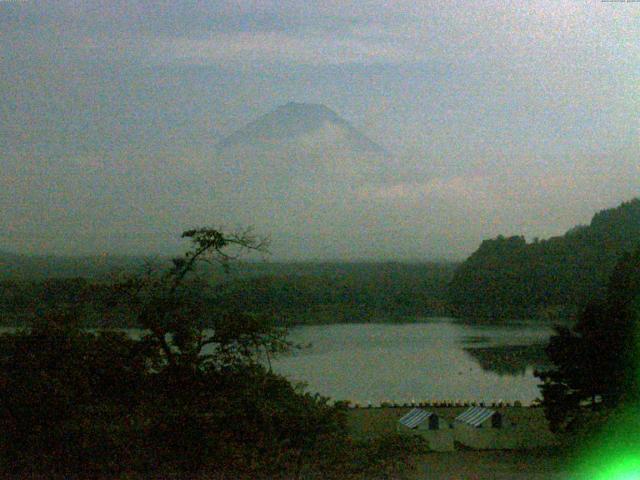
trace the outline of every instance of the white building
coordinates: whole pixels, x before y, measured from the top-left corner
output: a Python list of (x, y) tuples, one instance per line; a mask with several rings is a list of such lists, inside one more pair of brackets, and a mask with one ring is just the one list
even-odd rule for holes
[(469, 448), (478, 449), (495, 449), (506, 448), (505, 441), (505, 428), (503, 424), (503, 419), (501, 414), (495, 411), (482, 407), (472, 407), (467, 410), (455, 418), (454, 425), (454, 435), (455, 441)]
[(474, 407), (467, 410), (454, 419), (454, 440), (467, 447), (480, 450), (489, 449), (526, 449), (550, 445), (555, 443), (555, 439), (546, 427), (542, 428), (530, 422), (516, 424), (509, 419), (503, 417), (501, 413), (482, 407)]
[(453, 434), (446, 422), (441, 426), (440, 418), (435, 413), (426, 411), (419, 408), (414, 408), (398, 420), (398, 431), (402, 433), (413, 433), (419, 435), (425, 439), (429, 448), (434, 451), (454, 451)]

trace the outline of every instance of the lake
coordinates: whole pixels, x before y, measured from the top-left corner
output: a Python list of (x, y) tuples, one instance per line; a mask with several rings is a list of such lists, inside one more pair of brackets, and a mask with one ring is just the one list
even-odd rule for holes
[[(293, 381), (306, 383), (308, 390), (336, 400), (347, 400), (365, 405), (369, 402), (376, 404), (386, 401), (402, 402), (434, 400), (493, 401), (517, 401), (528, 404), (540, 396), (538, 386), (539, 380), (533, 375), (534, 369), (549, 366), (544, 354), (544, 348), (553, 331), (551, 326), (532, 322), (521, 322), (506, 324), (472, 324), (449, 318), (432, 318), (410, 323), (369, 323), (299, 326), (291, 329), (289, 339), (295, 343), (309, 346), (272, 360), (273, 369)], [(128, 329), (129, 335), (141, 336), (142, 330)], [(0, 331), (15, 331), (10, 327), (1, 327)]]
[(470, 324), (447, 318), (438, 318), (415, 323), (398, 324), (380, 323), (302, 326), (291, 329), (289, 338), (297, 344), (311, 344), (306, 348), (276, 359), (273, 363), (274, 370), (294, 381), (306, 382), (309, 390), (337, 400), (348, 400), (362, 404), (390, 401), (401, 402), (435, 400), (503, 401), (528, 403), (541, 396), (538, 387), (539, 381), (533, 374), (535, 369), (547, 365), (543, 349), (553, 331), (551, 326), (527, 322), (504, 325)]

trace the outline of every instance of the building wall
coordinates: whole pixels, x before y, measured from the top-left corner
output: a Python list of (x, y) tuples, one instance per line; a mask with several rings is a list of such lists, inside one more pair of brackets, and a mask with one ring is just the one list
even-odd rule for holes
[(504, 438), (506, 433), (506, 429), (477, 428), (464, 424), (454, 424), (454, 440), (467, 447), (480, 450), (487, 449), (509, 448), (504, 446), (506, 442)]
[(454, 451), (454, 438), (453, 429), (447, 428), (443, 429), (435, 430), (417, 430), (417, 433), (425, 439), (430, 450), (438, 452), (445, 452)]

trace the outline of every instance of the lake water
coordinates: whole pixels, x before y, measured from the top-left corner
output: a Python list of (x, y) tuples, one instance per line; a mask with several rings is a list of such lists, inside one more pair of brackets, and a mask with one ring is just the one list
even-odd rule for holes
[(526, 404), (541, 396), (537, 385), (541, 382), (533, 375), (535, 368), (545, 367), (544, 346), (553, 332), (550, 326), (528, 323), (504, 325), (470, 325), (451, 319), (428, 319), (421, 323), (393, 324), (378, 323), (307, 326), (295, 327), (290, 332), (290, 340), (300, 344), (312, 344), (307, 348), (277, 359), (273, 363), (273, 369), (292, 380), (306, 382), (309, 390), (337, 400), (350, 400), (364, 405), (369, 401), (375, 404), (389, 400), (398, 402), (434, 400), (505, 401), (520, 401)]
[[(550, 326), (527, 322), (504, 325), (471, 324), (447, 318), (439, 318), (413, 323), (380, 323), (303, 326), (291, 328), (289, 339), (296, 343), (310, 346), (272, 360), (273, 369), (296, 382), (305, 382), (309, 391), (316, 392), (336, 400), (348, 400), (365, 405), (369, 402), (376, 404), (386, 401), (402, 402), (434, 400), (491, 401), (520, 401), (526, 405), (541, 395), (538, 388), (539, 381), (533, 374), (534, 370), (547, 365), (543, 350), (553, 330)], [(141, 336), (142, 330), (129, 329), (131, 336)], [(13, 328), (0, 328), (0, 332), (16, 330)]]

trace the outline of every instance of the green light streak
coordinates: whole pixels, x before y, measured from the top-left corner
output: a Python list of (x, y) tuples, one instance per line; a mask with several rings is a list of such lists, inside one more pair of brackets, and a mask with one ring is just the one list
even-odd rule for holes
[(640, 480), (640, 457), (637, 456), (633, 457), (625, 457), (616, 459), (615, 462), (595, 477), (594, 480)]
[[(583, 438), (582, 451), (573, 470), (577, 475), (570, 478), (596, 480), (640, 480), (640, 380), (640, 338), (640, 295), (637, 291), (640, 287), (639, 264), (640, 257), (636, 257), (634, 269), (630, 275), (636, 283), (629, 281), (628, 287), (629, 301), (626, 321), (631, 322), (631, 344), (627, 346), (630, 356), (629, 363), (623, 362), (619, 368), (634, 368), (625, 397), (620, 405), (614, 411), (603, 411), (597, 415), (602, 415), (602, 422), (596, 422), (591, 425), (592, 430)], [(591, 415), (585, 412), (585, 418)], [(640, 251), (634, 255), (640, 255)]]
[(624, 409), (616, 411), (610, 416), (601, 430), (592, 441), (585, 445), (581, 457), (578, 461), (576, 471), (576, 479), (609, 480), (640, 480), (640, 405), (634, 402), (628, 405)]

